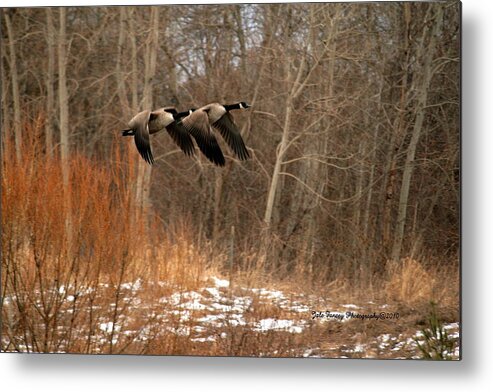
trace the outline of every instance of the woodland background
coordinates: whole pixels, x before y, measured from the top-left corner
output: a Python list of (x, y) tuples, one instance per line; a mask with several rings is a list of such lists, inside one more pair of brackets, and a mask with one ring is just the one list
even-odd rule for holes
[[(386, 291), (399, 300), (436, 301), (458, 312), (459, 205), (460, 201), (460, 11), (457, 1), (441, 3), (299, 4), (132, 7), (2, 8), (2, 297), (15, 294), (17, 305), (14, 314), (1, 303), (10, 337), (24, 330), (23, 348), (52, 351), (56, 345), (46, 332), (53, 330), (66, 293), (60, 287), (76, 287), (109, 280), (115, 290), (130, 276), (160, 277), (172, 280), (194, 270), (193, 282), (211, 268), (235, 279), (287, 282), (318, 292), (330, 289), (342, 296), (377, 296)], [(150, 168), (138, 155), (132, 140), (120, 138), (120, 131), (138, 110), (173, 105), (183, 110), (215, 101), (225, 103), (247, 101), (253, 108), (234, 115), (253, 158), (241, 163), (228, 154), (226, 168), (216, 168), (201, 157), (194, 160), (185, 157), (164, 132), (152, 138), (156, 164)], [(72, 350), (90, 351), (90, 346), (77, 345)], [(49, 293), (38, 303), (40, 290)], [(39, 321), (45, 326), (40, 340)]]

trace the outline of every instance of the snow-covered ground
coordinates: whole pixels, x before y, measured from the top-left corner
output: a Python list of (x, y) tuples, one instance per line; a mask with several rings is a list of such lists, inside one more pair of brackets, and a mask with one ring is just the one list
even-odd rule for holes
[[(159, 288), (167, 288), (170, 293), (161, 297), (152, 304), (146, 303), (145, 299), (140, 295), (143, 290), (143, 281), (125, 282), (121, 286), (125, 293), (121, 306), (125, 306), (129, 315), (138, 309), (149, 321), (143, 328), (141, 323), (132, 323), (131, 317), (122, 316), (109, 318), (99, 315), (93, 341), (97, 352), (111, 341), (113, 345), (124, 342), (146, 342), (166, 333), (188, 338), (196, 344), (209, 344), (230, 338), (231, 328), (242, 327), (259, 334), (287, 333), (301, 336), (316, 328), (328, 328), (330, 323), (346, 323), (354, 319), (361, 323), (373, 323), (398, 322), (398, 320), (364, 320), (356, 318), (362, 314), (379, 314), (384, 311), (388, 311), (388, 305), (384, 304), (379, 306), (370, 302), (366, 304), (334, 304), (321, 298), (269, 289), (237, 286), (231, 288), (229, 281), (212, 276), (207, 279), (203, 287), (194, 291), (178, 291), (168, 287), (166, 282), (158, 282)], [(384, 333), (372, 339), (364, 339), (360, 335), (345, 343), (337, 342), (330, 344), (330, 336), (317, 344), (310, 343), (310, 346), (292, 355), (307, 357), (350, 357), (377, 358), (384, 357), (421, 358), (415, 339), (423, 338), (421, 333), (418, 329), (414, 334), (398, 334)], [(459, 348), (458, 344), (459, 330), (458, 322), (443, 326), (450, 338), (456, 341), (451, 357), (456, 360), (459, 356)], [(92, 289), (87, 289), (83, 292), (75, 293), (69, 288), (60, 287), (67, 303), (74, 301), (75, 296), (91, 293)]]

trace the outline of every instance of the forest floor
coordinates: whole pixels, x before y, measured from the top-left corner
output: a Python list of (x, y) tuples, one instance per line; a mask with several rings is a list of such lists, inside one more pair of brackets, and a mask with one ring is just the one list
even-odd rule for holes
[[(119, 310), (113, 314), (106, 312), (94, 313), (93, 330), (90, 339), (90, 348), (80, 352), (168, 355), (190, 355), (335, 358), (422, 359), (423, 355), (416, 342), (425, 340), (423, 332), (427, 327), (426, 312), (398, 303), (377, 304), (373, 302), (342, 303), (312, 294), (260, 287), (246, 287), (239, 283), (230, 286), (230, 281), (210, 275), (193, 290), (187, 291), (170, 285), (166, 282), (144, 283), (141, 279), (121, 284)], [(441, 330), (447, 332), (447, 340), (453, 345), (447, 359), (459, 360), (459, 324), (453, 313), (440, 312)], [(72, 303), (94, 290), (80, 290), (75, 294), (70, 288), (63, 288), (66, 306), (61, 308), (66, 317), (70, 317)], [(100, 283), (99, 295), (104, 297), (108, 283)], [(74, 327), (73, 336), (85, 333)], [(37, 351), (31, 347), (24, 347), (25, 351)], [(56, 352), (65, 352), (62, 344)], [(115, 303), (108, 302), (108, 307), (115, 308)], [(73, 348), (69, 352), (79, 351)]]

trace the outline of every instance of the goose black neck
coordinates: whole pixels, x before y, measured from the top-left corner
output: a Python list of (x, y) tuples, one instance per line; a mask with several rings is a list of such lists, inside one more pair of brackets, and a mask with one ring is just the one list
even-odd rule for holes
[(226, 111), (229, 111), (235, 109), (240, 109), (241, 107), (239, 103), (235, 103), (237, 104), (225, 105), (224, 104), (224, 109), (225, 107)]
[(190, 113), (189, 111), (186, 111), (182, 112), (173, 114), (174, 119), (176, 120), (180, 119), (189, 115)]

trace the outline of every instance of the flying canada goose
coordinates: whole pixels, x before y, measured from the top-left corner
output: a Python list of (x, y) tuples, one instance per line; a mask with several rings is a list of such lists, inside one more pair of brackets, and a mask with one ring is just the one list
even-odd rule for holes
[(250, 156), (245, 146), (239, 130), (234, 122), (232, 115), (228, 112), (235, 109), (246, 109), (251, 106), (244, 102), (228, 105), (222, 105), (218, 103), (212, 103), (197, 109), (192, 109), (190, 114), (182, 120), (184, 126), (196, 140), (199, 147), (205, 155), (215, 163), (221, 166), (225, 165), (224, 158), (211, 127), (215, 128), (219, 131), (223, 138), (240, 160), (246, 160)]
[(187, 130), (184, 128), (179, 119), (189, 114), (190, 111), (178, 113), (175, 108), (168, 107), (158, 109), (154, 111), (145, 110), (139, 113), (130, 120), (128, 124), (129, 129), (122, 130), (122, 136), (134, 136), (136, 146), (143, 159), (150, 164), (154, 164), (154, 159), (152, 154), (149, 135), (159, 132), (165, 128), (174, 141), (186, 155), (190, 156), (194, 155), (194, 144)]

